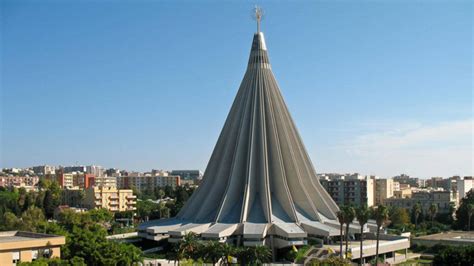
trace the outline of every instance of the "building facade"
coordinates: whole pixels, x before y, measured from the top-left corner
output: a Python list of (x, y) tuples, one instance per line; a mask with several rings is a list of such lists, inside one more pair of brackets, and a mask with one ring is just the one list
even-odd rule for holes
[(202, 173), (200, 170), (172, 170), (170, 175), (179, 176), (182, 178), (180, 179), (189, 180), (198, 180), (202, 179), (203, 174)]
[(103, 167), (94, 165), (89, 165), (91, 166), (86, 166), (86, 173), (90, 174), (96, 177), (103, 177), (105, 172), (105, 169)]
[(0, 233), (0, 265), (5, 266), (16, 265), (21, 262), (31, 262), (41, 258), (61, 258), (61, 246), (65, 244), (65, 237), (61, 236), (17, 231), (5, 231)]
[(39, 177), (35, 176), (0, 176), (0, 187), (14, 187), (18, 188), (23, 187), (27, 189), (28, 190), (34, 189), (37, 184), (39, 181)]
[(131, 189), (119, 189), (112, 187), (92, 187), (85, 190), (84, 207), (91, 209), (96, 208), (104, 208), (114, 212), (131, 211), (136, 210), (136, 197)]
[(391, 198), (386, 200), (385, 202), (388, 206), (404, 208), (410, 211), (415, 204), (419, 203), (422, 208), (424, 213), (427, 213), (432, 203), (438, 207), (438, 214), (445, 214), (450, 213), (451, 209), (456, 206), (456, 194), (449, 191), (432, 191), (416, 191), (412, 192), (411, 197), (399, 198)]
[(129, 189), (133, 189), (139, 192), (143, 192), (147, 190), (156, 188), (157, 187), (164, 187), (168, 186), (174, 188), (181, 185), (181, 176), (171, 175), (154, 176), (146, 175), (131, 175), (125, 176), (117, 177), (117, 183), (119, 184), (119, 188)]
[(355, 173), (357, 174), (348, 174), (344, 175), (336, 174), (326, 174), (318, 175), (319, 181), (332, 198), (339, 206), (353, 204), (351, 205), (360, 206), (365, 205), (369, 207), (375, 205), (375, 176), (365, 176)]
[(55, 174), (56, 167), (55, 166), (43, 165), (41, 166), (36, 166), (32, 167), (33, 172), (37, 175)]
[(410, 185), (410, 187), (424, 187), (425, 185), (425, 180), (415, 177), (410, 177), (410, 176), (405, 174), (401, 174), (401, 175), (393, 177), (393, 180), (401, 185)]
[(396, 188), (393, 179), (376, 179), (375, 182), (375, 205), (385, 204), (384, 203), (384, 201), (388, 198), (389, 198), (393, 197), (393, 194)]
[(473, 189), (474, 187), (474, 179), (471, 177), (464, 177), (464, 179), (460, 180), (457, 181), (457, 188), (458, 200), (459, 202), (462, 198), (466, 197), (467, 193)]

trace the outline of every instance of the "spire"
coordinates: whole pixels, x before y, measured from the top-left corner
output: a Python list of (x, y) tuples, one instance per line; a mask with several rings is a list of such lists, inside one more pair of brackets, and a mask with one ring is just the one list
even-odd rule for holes
[(260, 23), (263, 18), (264, 13), (262, 8), (256, 5), (253, 11), (254, 12), (253, 16), (257, 23), (257, 33), (261, 32), (260, 31)]
[(253, 16), (257, 23), (257, 31), (254, 35), (250, 54), (249, 59), (248, 68), (260, 67), (270, 69), (270, 65), (264, 35), (260, 30), (260, 23), (263, 18), (263, 10), (259, 7), (255, 5)]

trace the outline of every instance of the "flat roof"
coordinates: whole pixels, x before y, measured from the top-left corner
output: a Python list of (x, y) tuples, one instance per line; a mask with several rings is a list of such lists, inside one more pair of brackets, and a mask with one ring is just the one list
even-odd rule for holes
[(0, 243), (16, 242), (23, 241), (29, 241), (33, 238), (18, 236), (0, 236)]
[(0, 232), (0, 243), (12, 242), (23, 241), (27, 241), (40, 239), (44, 238), (63, 237), (63, 236), (48, 234), (36, 233), (20, 231), (2, 231), (4, 232)]
[(428, 240), (455, 240), (470, 241), (474, 242), (474, 231), (449, 231), (451, 232), (446, 232), (435, 234), (423, 236), (416, 237), (415, 239)]
[(5, 250), (27, 248), (35, 247), (52, 246), (57, 246), (65, 244), (65, 237), (63, 236), (47, 234), (37, 233), (18, 231), (4, 231), (0, 233), (0, 250)]

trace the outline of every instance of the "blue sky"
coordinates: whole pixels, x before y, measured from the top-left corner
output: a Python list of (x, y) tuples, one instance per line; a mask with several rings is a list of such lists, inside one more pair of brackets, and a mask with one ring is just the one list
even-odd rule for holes
[[(5, 1), (1, 2), (1, 122), (0, 167), (22, 167), (40, 164), (96, 164), (133, 170), (192, 168), (204, 170), (245, 70), (255, 25), (250, 16), (254, 2), (234, 1)], [(312, 2), (258, 1), (267, 13), (262, 25), (275, 75), (295, 121), (318, 172), (356, 172), (387, 177), (402, 173), (423, 177), (473, 174), (473, 137), (472, 36), (473, 7), (471, 1), (324, 1)]]

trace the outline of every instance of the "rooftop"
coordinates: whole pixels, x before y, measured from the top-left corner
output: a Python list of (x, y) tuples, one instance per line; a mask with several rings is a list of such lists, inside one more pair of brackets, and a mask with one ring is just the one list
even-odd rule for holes
[(444, 232), (442, 233), (423, 236), (417, 237), (414, 239), (427, 240), (455, 240), (472, 242), (474, 245), (474, 231), (452, 231), (450, 232)]
[(0, 232), (0, 244), (3, 243), (15, 242), (24, 241), (28, 241), (38, 239), (53, 238), (58, 237), (62, 237), (62, 236), (46, 234), (28, 232), (18, 231), (3, 231), (5, 232)]
[(64, 236), (45, 234), (28, 232), (18, 231), (5, 231), (0, 233), (0, 251), (3, 250), (19, 249), (37, 247), (46, 247), (44, 246), (56, 247), (65, 244), (65, 238)]

